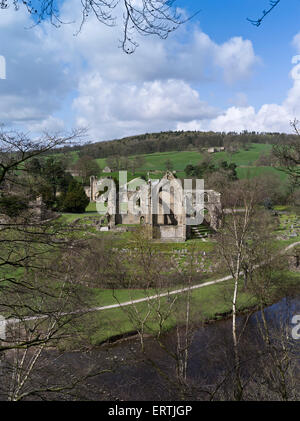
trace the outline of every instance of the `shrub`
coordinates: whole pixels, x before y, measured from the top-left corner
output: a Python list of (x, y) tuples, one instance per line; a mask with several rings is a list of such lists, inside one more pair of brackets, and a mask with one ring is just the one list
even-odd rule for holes
[(3, 196), (1, 197), (0, 198), (0, 213), (4, 214), (10, 217), (14, 217), (19, 215), (23, 210), (27, 209), (28, 205), (24, 198), (21, 198), (17, 196)]

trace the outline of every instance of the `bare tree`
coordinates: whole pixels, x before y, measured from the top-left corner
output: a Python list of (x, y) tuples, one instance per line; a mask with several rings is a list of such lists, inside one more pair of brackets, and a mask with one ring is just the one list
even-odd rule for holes
[[(282, 325), (275, 332), (271, 322), (266, 316), (265, 308), (274, 302), (277, 296), (275, 290), (281, 297), (282, 291), (274, 288), (279, 276), (283, 276), (281, 271), (286, 265), (286, 259), (279, 255), (274, 245), (274, 236), (275, 220), (268, 212), (264, 211), (257, 206), (263, 193), (263, 186), (253, 180), (234, 183), (234, 194), (224, 200), (228, 207), (223, 227), (218, 234), (218, 242), (216, 246), (216, 252), (226, 268), (230, 271), (234, 282), (233, 288), (229, 297), (232, 303), (232, 331), (233, 359), (231, 357), (229, 344), (224, 343), (224, 353), (226, 352), (227, 367), (216, 383), (211, 395), (213, 399), (218, 398), (231, 399), (231, 393), (234, 400), (261, 399), (287, 399), (293, 395), (292, 390), (293, 380), (292, 369), (296, 363), (290, 346), (291, 341), (287, 334), (288, 324)], [(251, 313), (237, 320), (239, 297), (243, 280), (250, 307), (255, 303), (258, 308), (257, 318), (254, 332), (253, 323), (248, 324)], [(216, 355), (212, 352), (212, 358)]]
[(300, 142), (299, 138), (300, 134), (298, 127), (299, 123), (297, 119), (296, 119), (290, 123), (296, 133), (295, 137), (291, 138), (287, 141), (278, 144), (273, 146), (273, 152), (274, 156), (278, 159), (279, 165), (281, 165), (281, 170), (285, 172), (290, 176), (293, 187), (299, 187), (300, 183)]
[[(83, 245), (74, 228), (67, 225), (55, 218), (45, 220), (29, 202), (26, 207), (18, 212), (11, 212), (9, 216), (1, 215), (0, 228), (0, 313), (6, 318), (7, 335), (0, 340), (0, 353), (5, 373), (3, 380), (1, 393), (11, 400), (19, 400), (35, 394), (56, 391), (63, 391), (66, 386), (64, 381), (51, 383), (46, 377), (36, 376), (37, 371), (42, 371), (41, 367), (50, 365), (51, 358), (46, 357), (47, 353), (61, 345), (66, 344), (71, 332), (77, 340), (80, 335), (75, 336), (70, 327), (75, 328), (77, 319), (85, 312), (88, 298), (82, 289), (84, 272), (74, 271), (73, 262), (82, 250)], [(4, 197), (13, 198), (18, 204), (20, 187), (25, 197), (29, 193), (26, 177), (21, 176), (26, 169), (24, 163), (53, 149), (77, 138), (83, 132), (74, 132), (67, 136), (62, 137), (46, 135), (39, 141), (33, 141), (21, 134), (2, 131), (0, 137), (0, 200)], [(72, 383), (77, 384), (79, 379), (73, 380), (67, 386), (68, 391)]]
[(134, 173), (135, 175), (136, 169), (141, 167), (145, 164), (145, 160), (144, 156), (140, 155), (138, 155), (133, 158), (129, 160), (129, 168), (132, 172), (134, 176)]
[(31, 159), (42, 155), (52, 150), (57, 147), (69, 144), (73, 141), (77, 140), (87, 132), (83, 129), (76, 130), (64, 135), (58, 133), (54, 134), (45, 132), (41, 138), (37, 140), (32, 140), (25, 133), (14, 131), (8, 131), (1, 128), (0, 133), (0, 188), (3, 188), (4, 181), (9, 182), (11, 174), (15, 174), (15, 172), (24, 170), (23, 164)]
[[(27, 269), (37, 267), (42, 263), (48, 252), (63, 242), (66, 227), (58, 222), (45, 221), (36, 211), (34, 204), (26, 203), (19, 213), (16, 209), (14, 215), (2, 215), (0, 227), (0, 240), (1, 244), (0, 261), (0, 283), (18, 282), (10, 273), (10, 269)], [(35, 157), (40, 156), (52, 150), (56, 147), (77, 139), (84, 131), (75, 131), (66, 136), (58, 136), (47, 134), (41, 139), (35, 142), (22, 133), (0, 131), (0, 133), (0, 198), (14, 199), (15, 203), (27, 196), (30, 200), (30, 186), (28, 186), (26, 177), (21, 177), (26, 172), (24, 164)]]
[(268, 319), (263, 308), (257, 316), (257, 324), (259, 332), (259, 337), (264, 345), (260, 345), (261, 350), (260, 354), (264, 354), (264, 356), (259, 362), (256, 372), (255, 383), (260, 385), (260, 392), (264, 399), (269, 398), (270, 400), (278, 399), (284, 401), (295, 400), (299, 400), (299, 371), (298, 362), (299, 346), (296, 341), (291, 338), (290, 333), (290, 327), (288, 314), (281, 310), (280, 319), (277, 326)]
[[(172, 396), (185, 400), (192, 396), (194, 385), (190, 380), (188, 372), (189, 360), (189, 351), (193, 337), (195, 319), (201, 323), (201, 310), (192, 307), (192, 287), (195, 277), (199, 276), (198, 269), (198, 252), (196, 248), (192, 248), (185, 260), (179, 277), (178, 271), (168, 254), (164, 255), (158, 250), (149, 238), (146, 227), (142, 227), (135, 233), (133, 245), (134, 251), (131, 255), (131, 260), (134, 270), (129, 273), (131, 285), (135, 287), (142, 285), (146, 300), (142, 303), (133, 303), (129, 306), (121, 307), (139, 337), (141, 351), (145, 361), (157, 372)], [(159, 359), (153, 353), (153, 342), (150, 346), (148, 339), (149, 335), (154, 342), (154, 346), (161, 350), (170, 363), (171, 367), (164, 367)], [(173, 338), (169, 344), (166, 340), (165, 335), (171, 326), (175, 326)], [(174, 288), (180, 290), (180, 285), (185, 291), (174, 293)]]
[(82, 184), (87, 185), (89, 184), (89, 178), (92, 176), (98, 176), (100, 171), (99, 165), (98, 165), (97, 161), (86, 155), (85, 155), (81, 157), (80, 157), (77, 162), (73, 165), (73, 168), (81, 178)]
[(255, 230), (254, 218), (256, 205), (258, 204), (259, 186), (257, 182), (250, 180), (241, 180), (234, 183), (223, 195), (223, 202), (226, 207), (228, 213), (224, 219), (223, 226), (218, 233), (217, 237), (216, 252), (223, 263), (232, 276), (234, 282), (232, 296), (232, 333), (235, 367), (234, 399), (239, 400), (243, 400), (243, 387), (241, 373), (241, 369), (239, 347), (239, 336), (237, 328), (237, 307), (239, 286), (243, 270), (245, 270), (249, 264), (249, 257), (251, 257), (248, 248), (252, 241), (253, 229)]
[[(2, 368), (2, 381), (0, 389), (0, 394), (6, 399), (15, 401), (34, 398), (45, 399), (54, 394), (61, 397), (67, 394), (75, 394), (77, 389), (89, 378), (111, 371), (111, 366), (100, 367), (96, 364), (92, 364), (84, 370), (73, 371), (65, 364), (59, 362), (69, 348), (82, 351), (86, 348), (88, 336), (84, 334), (81, 342), (82, 323), (88, 323), (88, 319), (82, 319), (87, 306), (87, 302), (84, 290), (80, 287), (84, 273), (74, 272), (70, 252), (66, 252), (58, 267), (51, 271), (51, 278), (48, 272), (35, 274), (34, 278), (28, 276), (26, 288), (18, 285), (6, 289), (5, 302), (1, 296), (1, 309), (9, 317), (6, 338), (2, 340), (2, 356), (1, 360)], [(76, 253), (72, 249), (72, 258), (76, 258)]]

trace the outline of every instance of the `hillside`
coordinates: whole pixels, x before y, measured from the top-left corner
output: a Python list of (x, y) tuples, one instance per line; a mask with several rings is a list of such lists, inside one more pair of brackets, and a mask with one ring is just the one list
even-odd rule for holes
[[(203, 153), (196, 150), (190, 151), (174, 151), (157, 153), (147, 154), (143, 154), (145, 161), (142, 167), (139, 167), (138, 170), (165, 170), (165, 162), (169, 159), (172, 163), (175, 170), (179, 171), (183, 171), (187, 164), (196, 165), (203, 157)], [(271, 152), (272, 146), (268, 144), (249, 144), (249, 150), (240, 150), (233, 154), (226, 152), (216, 152), (211, 155), (213, 160), (217, 162), (221, 160), (225, 160), (229, 162), (234, 162), (239, 166), (253, 166), (255, 161), (259, 158), (261, 154)], [(106, 159), (96, 159), (101, 169), (107, 165)], [(129, 157), (129, 159), (133, 159), (134, 155)]]
[[(130, 179), (136, 176), (146, 175), (147, 172), (150, 171), (151, 178), (160, 178), (163, 173), (166, 169), (165, 161), (169, 160), (172, 164), (173, 170), (176, 170), (178, 177), (185, 177), (184, 168), (189, 164), (195, 165), (202, 159), (204, 155), (196, 150), (191, 151), (176, 151), (148, 154), (142, 155), (144, 159), (143, 165), (137, 168), (135, 174), (128, 170), (128, 175)], [(213, 160), (216, 162), (222, 161), (235, 162), (238, 166), (237, 171), (239, 179), (240, 178), (252, 177), (267, 173), (268, 174), (278, 174), (283, 181), (286, 177), (286, 174), (273, 167), (265, 166), (256, 166), (255, 161), (263, 154), (269, 153), (273, 147), (269, 144), (249, 144), (249, 150), (239, 150), (238, 152), (231, 154), (227, 152), (217, 152), (211, 155)], [(96, 160), (99, 166), (102, 170), (107, 164), (107, 160), (104, 158)], [(129, 161), (133, 159), (136, 155), (128, 156)], [(117, 175), (117, 172), (114, 172), (110, 175)], [(101, 171), (98, 175), (104, 175)]]
[[(107, 166), (113, 169), (112, 176), (117, 176), (119, 169), (128, 170), (128, 180), (138, 176), (147, 176), (148, 171), (151, 178), (160, 178), (167, 169), (166, 160), (169, 164), (169, 169), (175, 170), (178, 177), (182, 178), (186, 176), (184, 170), (187, 165), (196, 165), (201, 161), (210, 147), (225, 147), (225, 151), (211, 154), (212, 160), (217, 164), (222, 161), (236, 164), (238, 178), (252, 177), (267, 174), (276, 174), (284, 181), (287, 177), (285, 173), (264, 162), (256, 162), (260, 157), (268, 155), (271, 151), (273, 145), (287, 142), (290, 138), (295, 138), (295, 134), (246, 132), (238, 133), (224, 133), (191, 131), (187, 132), (180, 131), (176, 132), (171, 132), (150, 133), (107, 141), (91, 143), (64, 148), (55, 151), (55, 154), (63, 152), (69, 156), (69, 168), (80, 158), (88, 156), (97, 162), (100, 170), (94, 175), (103, 176), (102, 170)], [(116, 165), (112, 164), (114, 160), (118, 161)]]
[(282, 133), (267, 133), (245, 132), (239, 133), (231, 132), (227, 133), (213, 132), (187, 131), (164, 132), (145, 134), (107, 141), (95, 141), (91, 143), (61, 149), (65, 152), (75, 151), (79, 155), (89, 155), (95, 158), (104, 158), (115, 155), (124, 156), (140, 155), (158, 153), (178, 151), (187, 151), (199, 150), (214, 146), (225, 146), (228, 151), (229, 148), (240, 149), (250, 144), (266, 144), (271, 145), (279, 142), (283, 142), (288, 139), (295, 136)]

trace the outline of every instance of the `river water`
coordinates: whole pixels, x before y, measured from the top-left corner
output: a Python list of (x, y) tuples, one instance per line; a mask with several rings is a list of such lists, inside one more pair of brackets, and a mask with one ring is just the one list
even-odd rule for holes
[[(232, 327), (230, 318), (194, 327), (191, 343), (188, 349), (187, 387), (178, 386), (176, 374), (176, 359), (170, 354), (176, 351), (178, 342), (176, 329), (166, 335), (163, 340), (164, 349), (152, 338), (148, 338), (145, 345), (146, 353), (141, 353), (139, 338), (135, 337), (114, 345), (97, 347), (87, 352), (70, 352), (59, 357), (56, 367), (63, 365), (67, 367), (67, 371), (75, 373), (85, 373), (89, 370), (99, 371), (107, 368), (113, 371), (92, 377), (85, 381), (71, 397), (75, 399), (108, 400), (168, 400), (189, 399), (206, 400), (211, 398), (228, 400), (232, 399), (233, 369)], [(242, 333), (239, 345), (243, 380), (245, 387), (245, 399), (258, 400), (281, 399), (281, 386), (279, 372), (275, 364), (281, 361), (281, 369), (285, 370), (285, 376), (289, 397), (300, 399), (299, 369), (300, 353), (300, 340), (293, 339), (291, 334), (293, 326), (291, 322), (293, 316), (300, 313), (300, 296), (285, 298), (264, 310), (269, 330), (273, 353), (270, 354), (263, 337), (264, 331), (260, 311), (238, 317), (238, 331)], [(179, 329), (179, 333), (183, 336), (183, 331)], [(212, 394), (217, 388), (217, 394)], [(185, 395), (181, 395), (184, 388)], [(284, 349), (289, 352), (284, 354)]]

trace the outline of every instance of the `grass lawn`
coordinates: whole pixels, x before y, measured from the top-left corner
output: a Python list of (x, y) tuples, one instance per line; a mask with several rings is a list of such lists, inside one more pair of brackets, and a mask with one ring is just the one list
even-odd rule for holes
[[(59, 219), (63, 222), (67, 223), (71, 223), (76, 220), (79, 219), (83, 220), (82, 221), (87, 218), (93, 216), (98, 216), (98, 213), (96, 212), (92, 213), (88, 213), (90, 214), (84, 213), (79, 214), (77, 213), (62, 213), (61, 219)], [(84, 222), (87, 223), (87, 221)]]
[[(136, 322), (132, 318), (136, 309), (144, 318), (149, 310), (149, 303), (140, 303), (135, 307), (131, 306), (124, 309), (113, 309), (96, 312), (83, 316), (89, 320), (87, 331), (82, 333), (91, 344), (98, 344), (106, 340), (110, 337), (122, 334), (136, 330)], [(192, 300), (192, 317), (195, 322), (220, 318), (231, 310), (231, 297), (233, 282), (227, 281), (223, 283), (193, 290), (191, 294)], [(103, 306), (138, 299), (158, 293), (153, 289), (146, 291), (142, 289), (118, 289), (113, 292), (109, 289), (93, 288), (91, 306)], [(190, 250), (194, 247), (199, 251), (209, 252), (213, 250), (215, 242), (211, 241), (204, 242), (195, 238), (182, 243), (152, 243), (162, 253), (172, 253), (179, 251)], [(120, 232), (114, 233), (97, 231), (97, 236), (112, 236), (114, 243), (114, 247), (130, 248), (134, 245), (131, 232)], [(98, 216), (95, 203), (89, 203), (85, 213), (79, 214), (71, 214), (65, 213), (61, 216), (67, 223), (79, 218), (86, 223), (90, 217)], [(183, 314), (185, 294), (178, 294), (178, 311), (167, 319), (164, 325), (164, 330), (169, 330), (182, 321), (179, 314)], [(241, 283), (237, 309), (242, 310), (254, 306), (256, 302), (255, 298), (248, 292), (243, 291)], [(150, 308), (149, 317), (147, 324), (148, 333), (156, 332), (158, 325), (157, 312)], [(281, 249), (292, 243), (300, 240), (300, 236), (284, 240), (276, 240), (276, 247)], [(290, 282), (299, 283), (300, 275), (287, 272), (285, 276), (285, 283), (287, 287)], [(280, 215), (281, 226), (279, 227), (278, 234), (282, 233), (284, 220), (296, 218), (295, 214)], [(207, 275), (203, 282), (209, 279), (213, 280), (222, 277), (222, 275), (214, 274)], [(162, 311), (166, 311), (168, 304), (167, 298), (161, 298)], [(150, 303), (150, 307), (155, 306), (155, 300)], [(86, 323), (82, 323), (82, 329), (86, 329)], [(88, 230), (82, 230), (89, 236)], [(248, 170), (248, 168), (239, 168), (243, 170)], [(276, 284), (273, 289), (276, 293)], [(271, 167), (266, 170), (273, 170)], [(256, 167), (252, 169), (261, 169)]]
[[(124, 334), (129, 332), (136, 331), (137, 326), (136, 311), (143, 320), (149, 312), (147, 319), (146, 328), (146, 333), (153, 333), (157, 332), (159, 324), (159, 319), (158, 314), (155, 310), (159, 300), (150, 300), (150, 301), (137, 304), (135, 307), (129, 306), (123, 308), (111, 309), (98, 312), (92, 315), (93, 322), (95, 330), (91, 335), (89, 339), (92, 344), (96, 345), (106, 340), (111, 337)], [(219, 284), (201, 288), (191, 292), (191, 300), (192, 318), (194, 322), (199, 322), (216, 318), (220, 318), (222, 314), (230, 311), (231, 306), (229, 294), (226, 291), (232, 287), (232, 281), (228, 281), (223, 284)], [(184, 307), (186, 294), (177, 294), (176, 310), (166, 320), (163, 327), (165, 331), (169, 330), (182, 322), (180, 315), (183, 316)], [(241, 293), (239, 301), (239, 310), (254, 305), (250, 295), (245, 293)], [(167, 297), (163, 297), (159, 299), (161, 307), (161, 313), (167, 312), (169, 306)], [(140, 290), (134, 292), (137, 298), (145, 296), (145, 292)], [(149, 297), (155, 291), (149, 290), (147, 294)], [(128, 292), (124, 295), (119, 291), (119, 296), (127, 297)], [(229, 295), (227, 300), (226, 295)]]
[(242, 179), (247, 178), (251, 178), (267, 174), (278, 176), (279, 176), (282, 181), (286, 180), (288, 176), (287, 175), (287, 174), (273, 167), (268, 167), (264, 166), (260, 167), (253, 166), (251, 167), (239, 167), (237, 168), (237, 172), (238, 178)]
[[(144, 319), (149, 311), (145, 331), (152, 334), (158, 331), (159, 321), (158, 313), (155, 310), (157, 304), (157, 300), (137, 304), (134, 309), (133, 306), (96, 312), (89, 316), (93, 325), (93, 330), (88, 338), (93, 345), (97, 345), (111, 337), (135, 331), (137, 327), (137, 321), (136, 314), (139, 313), (139, 319)], [(222, 283), (197, 289), (191, 292), (191, 319), (196, 323), (203, 321), (209, 321), (223, 318), (225, 314), (230, 313), (232, 304), (233, 281), (229, 280)], [(299, 288), (300, 274), (292, 272), (279, 273), (277, 279), (274, 280), (273, 287), (273, 293), (270, 303), (275, 300), (280, 298), (278, 294), (284, 284), (285, 289), (282, 293), (290, 286)], [(164, 331), (169, 330), (182, 322), (186, 300), (186, 294), (178, 294), (177, 298), (176, 311), (172, 312), (171, 316), (167, 318), (163, 326)], [(243, 290), (243, 283), (241, 280), (239, 288), (237, 307), (239, 311), (248, 309), (258, 304), (257, 299), (249, 292)], [(162, 315), (168, 308), (168, 299), (164, 297), (160, 299)], [(118, 298), (124, 298), (124, 301), (128, 301), (128, 292), (117, 291)], [(131, 298), (140, 298), (144, 293), (141, 289), (130, 293), (136, 295)], [(149, 290), (148, 295), (152, 295), (153, 291)]]

